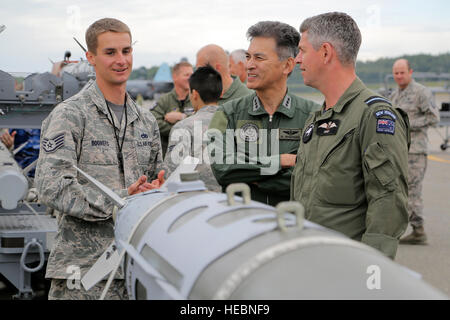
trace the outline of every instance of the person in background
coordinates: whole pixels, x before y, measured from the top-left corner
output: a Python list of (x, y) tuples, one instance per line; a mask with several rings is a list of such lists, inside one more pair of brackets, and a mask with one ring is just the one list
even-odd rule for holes
[(232, 51), (230, 55), (229, 56), (230, 68), (230, 72), (232, 76), (235, 76), (239, 78), (242, 83), (246, 83), (247, 79), (246, 58), (246, 51), (242, 49), (238, 49), (233, 51)]
[(193, 113), (193, 108), (189, 98), (189, 78), (193, 72), (192, 66), (189, 62), (183, 61), (176, 64), (172, 69), (172, 75), (174, 87), (171, 91), (161, 96), (157, 102), (151, 107), (151, 111), (157, 121), (160, 131), (163, 154), (163, 158), (166, 152), (169, 134), (171, 129), (175, 123), (189, 116)]
[(424, 178), (427, 165), (428, 141), (427, 131), (429, 127), (435, 126), (439, 122), (440, 118), (438, 109), (435, 105), (434, 99), (430, 90), (413, 79), (413, 71), (407, 59), (398, 59), (393, 65), (393, 77), (398, 86), (390, 95), (389, 98), (393, 104), (406, 112), (409, 118), (411, 133), (411, 144), (408, 154), (408, 208), (409, 220), (413, 230), (410, 234), (400, 239), (401, 244), (427, 244), (427, 237), (424, 230), (423, 203), (422, 194), (422, 183)]

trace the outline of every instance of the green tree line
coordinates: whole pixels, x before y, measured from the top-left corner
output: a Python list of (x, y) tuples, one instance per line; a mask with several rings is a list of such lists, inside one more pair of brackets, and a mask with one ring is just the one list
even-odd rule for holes
[[(445, 54), (434, 55), (424, 54), (410, 55), (406, 55), (390, 58), (381, 58), (374, 61), (357, 61), (356, 66), (356, 71), (359, 78), (364, 82), (368, 84), (382, 84), (385, 75), (392, 73), (392, 66), (395, 60), (402, 58), (408, 59), (413, 70), (419, 72), (427, 72), (450, 73), (450, 53), (443, 53)], [(160, 66), (153, 66), (149, 68), (142, 66), (140, 68), (133, 70), (130, 79), (152, 79)], [(304, 86), (300, 70), (297, 66), (291, 76), (290, 76), (288, 81), (289, 87), (295, 90), (307, 91), (311, 90)]]

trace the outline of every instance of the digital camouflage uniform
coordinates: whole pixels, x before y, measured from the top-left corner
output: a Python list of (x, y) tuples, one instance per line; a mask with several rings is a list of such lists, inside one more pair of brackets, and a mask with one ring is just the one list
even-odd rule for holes
[[(224, 190), (230, 183), (243, 182), (250, 186), (252, 200), (274, 205), (280, 202), (289, 200), (290, 186), (290, 181), (293, 168), (281, 168), (280, 161), (280, 154), (296, 154), (300, 140), (300, 132), (311, 111), (317, 110), (320, 106), (315, 103), (291, 94), (287, 93), (273, 116), (269, 116), (256, 94), (254, 93), (239, 99), (234, 100), (219, 107), (212, 120), (209, 129), (217, 129), (220, 134), (214, 144), (215, 151), (211, 161), (211, 168), (217, 180)], [(237, 153), (238, 145), (245, 146), (245, 150)], [(222, 152), (222, 157), (216, 160), (215, 156), (217, 152)], [(227, 129), (231, 129), (232, 135), (226, 133)], [(252, 152), (250, 148), (254, 148)]]
[(314, 113), (306, 121), (297, 155), (297, 161), (292, 177), (291, 199), (301, 202), (305, 208), (305, 218), (309, 220), (340, 232), (355, 240), (361, 241), (379, 250), (391, 258), (395, 257), (399, 238), (406, 230), (408, 217), (407, 210), (407, 157), (409, 133), (406, 115), (391, 107), (389, 101), (374, 94), (357, 78), (339, 99), (335, 106), (326, 111), (323, 109)]
[(209, 191), (221, 192), (221, 187), (217, 182), (211, 170), (206, 145), (208, 138), (203, 139), (212, 118), (218, 107), (211, 105), (203, 107), (190, 117), (176, 123), (173, 127), (170, 134), (168, 148), (164, 161), (165, 166), (169, 174), (173, 172), (184, 158), (189, 155), (200, 159), (200, 162), (197, 166), (196, 171), (198, 171), (201, 179), (205, 184)]
[(408, 203), (408, 209), (411, 225), (415, 227), (421, 227), (423, 224), (423, 211), (422, 184), (427, 166), (428, 140), (427, 132), (429, 127), (437, 124), (440, 118), (438, 109), (435, 104), (434, 99), (430, 90), (412, 79), (405, 89), (396, 88), (390, 95), (390, 99), (395, 107), (399, 107), (407, 113), (409, 118), (411, 134), (411, 144), (408, 156), (408, 186), (409, 190)]
[[(123, 197), (128, 195), (127, 188), (142, 175), (147, 175), (149, 180), (154, 179), (162, 163), (161, 148), (157, 123), (149, 111), (139, 108), (127, 94), (127, 117), (123, 116), (120, 127), (115, 113), (111, 113), (121, 142), (126, 126), (126, 134), (120, 155), (110, 115), (107, 109), (105, 100), (95, 81), (90, 81), (82, 91), (57, 106), (43, 122), (40, 154), (36, 172), (36, 186), (41, 201), (58, 212), (58, 231), (53, 248), (48, 259), (46, 278), (59, 279), (66, 279), (72, 275), (68, 270), (74, 267), (80, 268), (81, 278), (104, 252), (114, 239), (112, 214), (114, 205), (71, 166), (75, 165)], [(123, 279), (123, 274), (120, 270), (116, 275), (116, 279)], [(80, 292), (80, 299), (88, 297)], [(123, 158), (123, 167), (120, 163), (121, 154)]]
[(190, 116), (194, 111), (188, 95), (185, 100), (179, 101), (177, 95), (174, 88), (171, 91), (161, 96), (157, 102), (151, 107), (151, 111), (154, 117), (156, 118), (160, 132), (163, 155), (163, 157), (167, 149), (168, 140), (170, 131), (174, 124), (167, 122), (164, 118), (166, 114), (173, 111), (177, 111), (186, 114), (186, 116)]

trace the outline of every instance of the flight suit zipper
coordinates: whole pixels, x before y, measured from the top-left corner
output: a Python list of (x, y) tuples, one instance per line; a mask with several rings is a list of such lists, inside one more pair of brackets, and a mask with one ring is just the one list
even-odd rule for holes
[(272, 125), (273, 115), (269, 115), (268, 131), (267, 132), (268, 138), (268, 155), (270, 156), (272, 155), (271, 150), (271, 135)]

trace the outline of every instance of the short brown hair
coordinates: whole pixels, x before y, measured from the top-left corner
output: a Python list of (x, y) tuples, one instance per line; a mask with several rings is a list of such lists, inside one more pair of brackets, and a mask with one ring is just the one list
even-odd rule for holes
[(131, 41), (132, 36), (129, 28), (126, 24), (116, 19), (112, 18), (104, 18), (97, 21), (90, 25), (86, 32), (85, 37), (86, 43), (89, 51), (96, 54), (96, 50), (98, 45), (98, 35), (99, 35), (105, 32), (121, 32), (119, 33), (125, 32), (129, 34)]
[(172, 70), (172, 74), (174, 74), (178, 72), (182, 67), (191, 67), (192, 69), (192, 65), (188, 62), (186, 61), (182, 61), (178, 63), (173, 66)]

